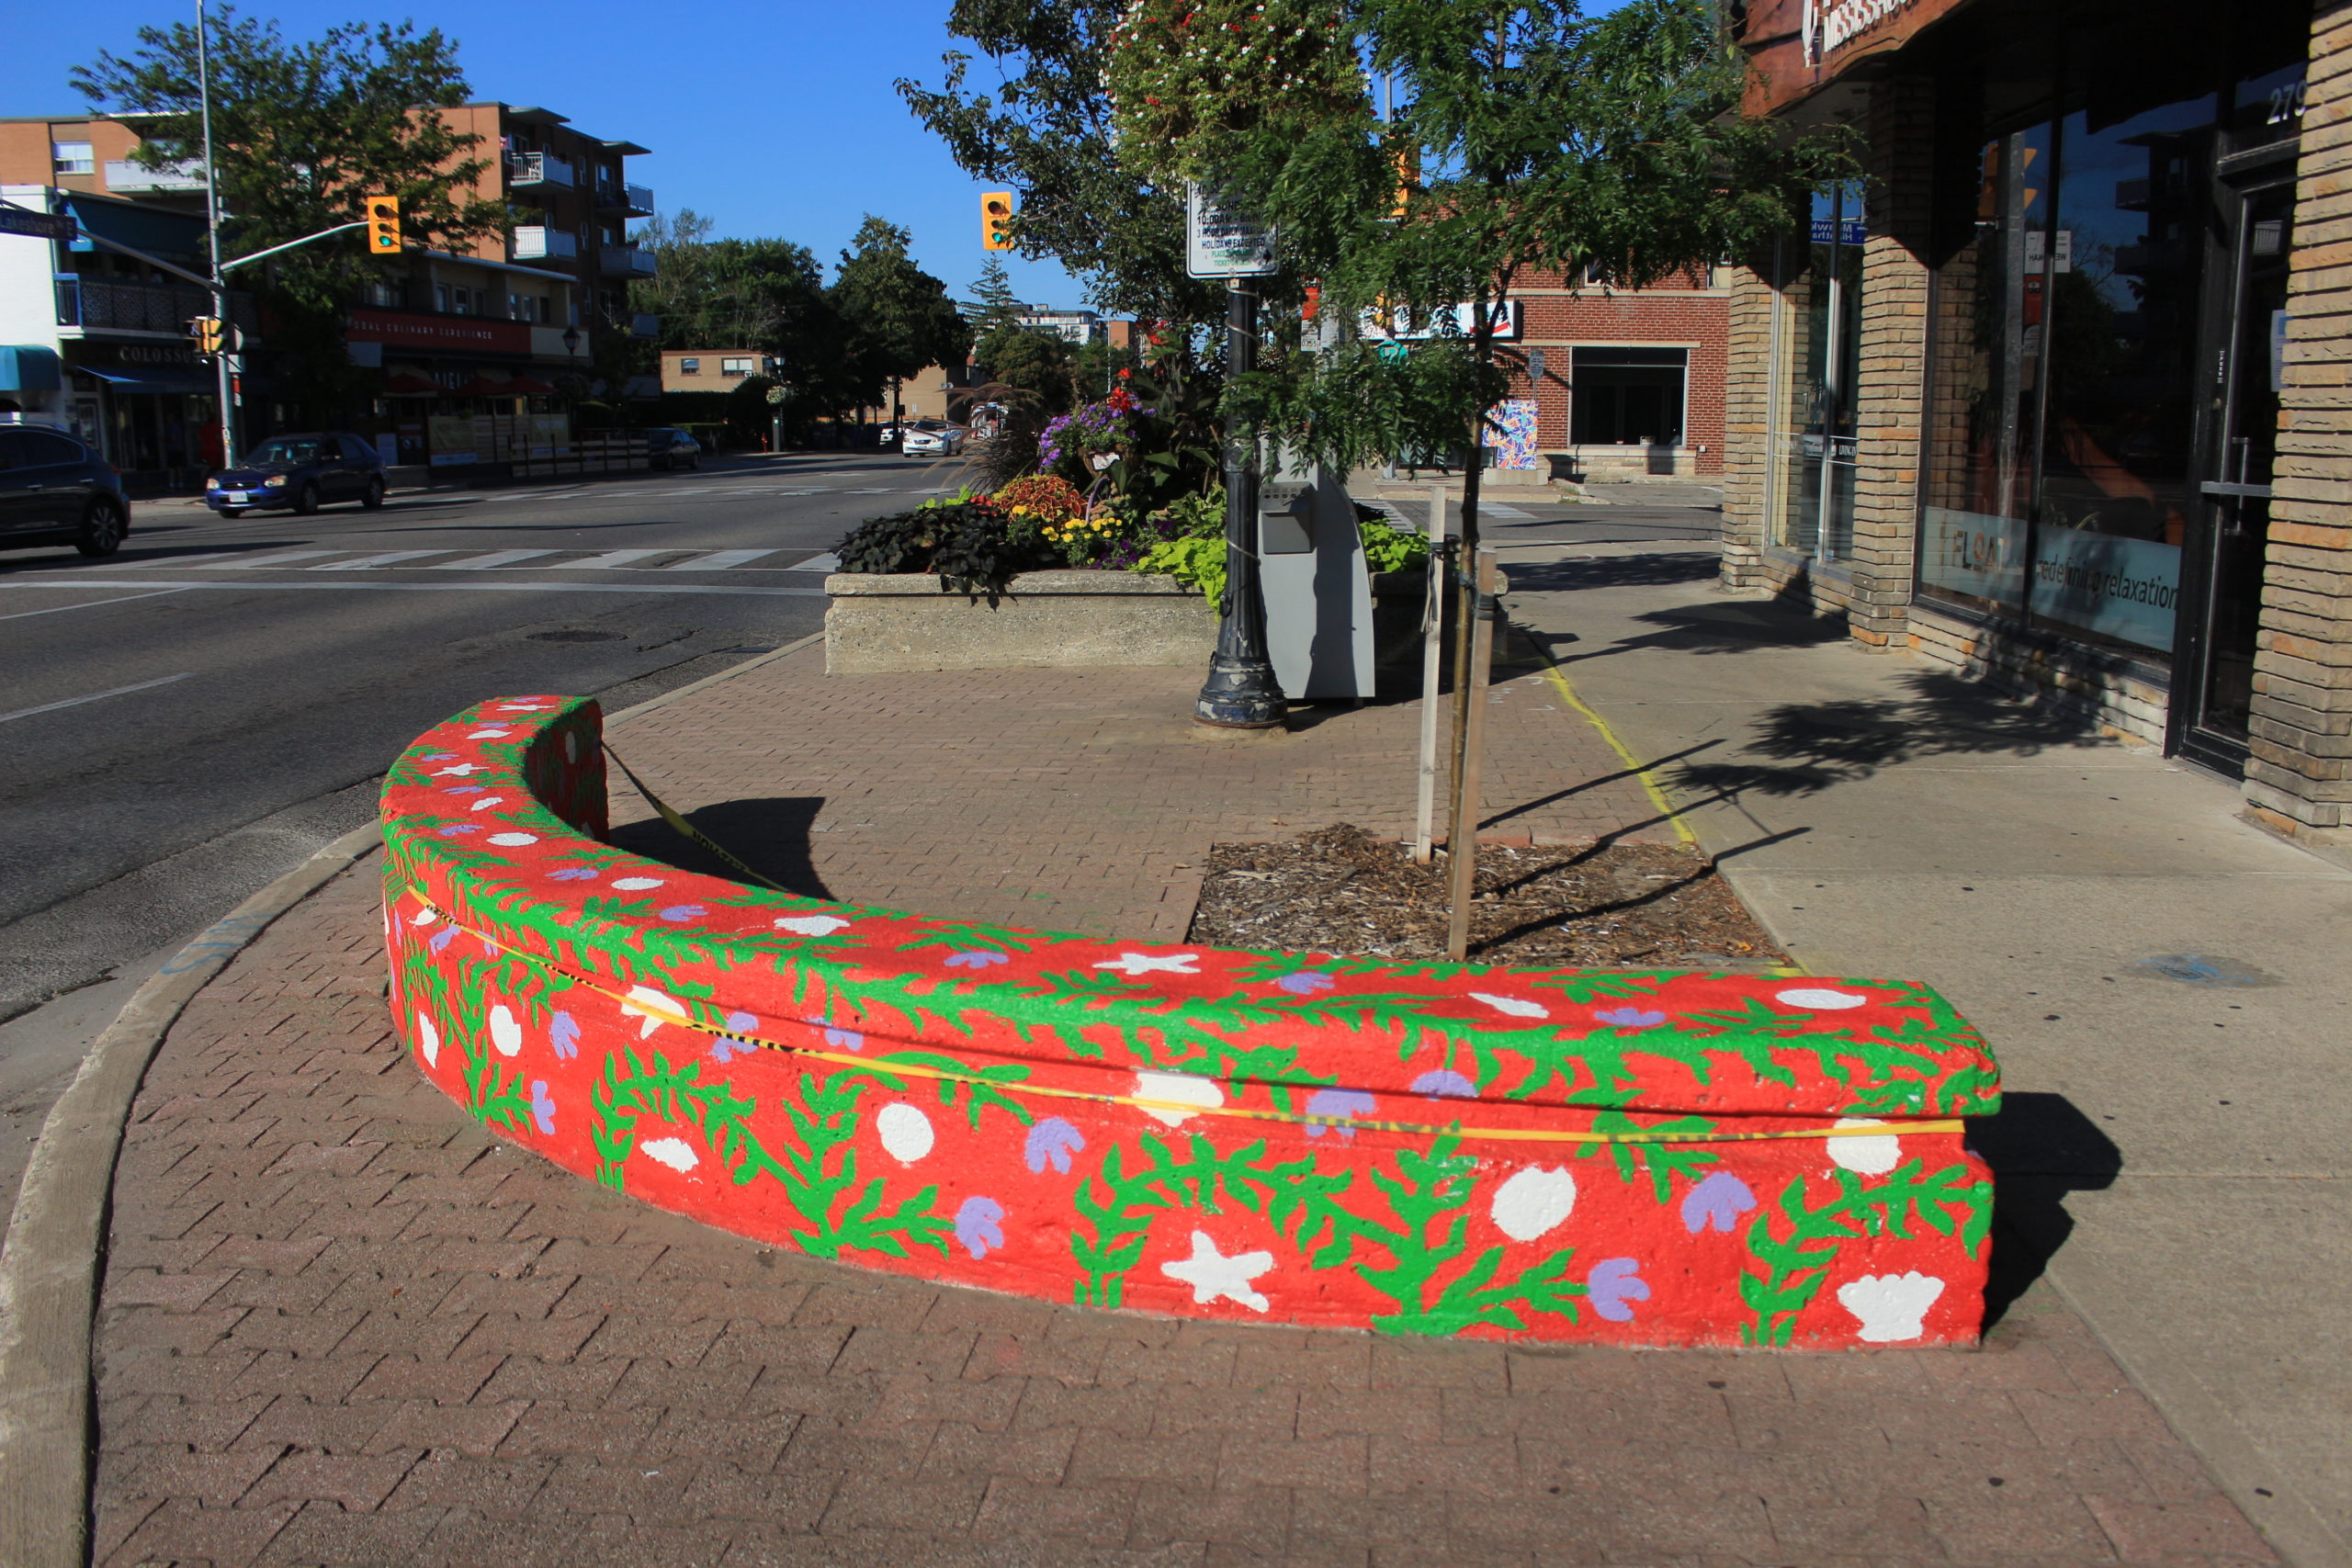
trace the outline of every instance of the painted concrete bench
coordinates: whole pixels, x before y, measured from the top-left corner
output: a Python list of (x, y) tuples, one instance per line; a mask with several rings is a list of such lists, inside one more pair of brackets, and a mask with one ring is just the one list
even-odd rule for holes
[(615, 1190), (764, 1242), (863, 1267), (1098, 1307), (1419, 1334), (1642, 1344), (1831, 1347), (1972, 1342), (1981, 1325), (1992, 1181), (1962, 1140), (1962, 1119), (1998, 1108), (1997, 1070), (1979, 1035), (1936, 994), (1910, 984), (1695, 973), (1538, 971), (1097, 941), (802, 898), (681, 871), (608, 846), (600, 714), (593, 702), (545, 696), (491, 700), (426, 734), (397, 761), (385, 785), (386, 927), (396, 1024), (420, 1068), (484, 1126)]

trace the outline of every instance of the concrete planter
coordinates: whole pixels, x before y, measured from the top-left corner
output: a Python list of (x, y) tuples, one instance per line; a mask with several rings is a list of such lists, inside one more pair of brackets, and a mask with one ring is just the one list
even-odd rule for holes
[(859, 673), (1001, 668), (1203, 665), (1214, 649), (1217, 625), (1212, 605), (1170, 576), (1105, 570), (1056, 570), (1022, 574), (996, 598), (943, 592), (939, 578), (927, 574), (832, 574), (825, 581), (831, 602), (826, 619), (827, 673)]

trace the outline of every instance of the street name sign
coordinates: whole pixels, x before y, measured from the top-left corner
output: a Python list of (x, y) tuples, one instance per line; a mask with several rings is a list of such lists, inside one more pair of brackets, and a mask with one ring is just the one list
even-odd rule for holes
[(0, 202), (0, 234), (13, 234), (69, 243), (74, 239), (76, 231), (75, 220), (69, 214), (51, 214)]

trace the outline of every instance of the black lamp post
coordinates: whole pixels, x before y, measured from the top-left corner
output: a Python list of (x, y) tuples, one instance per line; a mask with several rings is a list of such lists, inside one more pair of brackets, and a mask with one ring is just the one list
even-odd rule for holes
[[(1195, 721), (1218, 728), (1269, 728), (1283, 723), (1285, 702), (1266, 653), (1264, 614), (1260, 586), (1257, 529), (1258, 483), (1255, 429), (1238, 416), (1227, 422), (1225, 459), (1227, 496), (1227, 584), (1217, 641), (1207, 679), (1196, 698)], [(1227, 379), (1248, 374), (1254, 367), (1258, 299), (1239, 277), (1228, 280)]]

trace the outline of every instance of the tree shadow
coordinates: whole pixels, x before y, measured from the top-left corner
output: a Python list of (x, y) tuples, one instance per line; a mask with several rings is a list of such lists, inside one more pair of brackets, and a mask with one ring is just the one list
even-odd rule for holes
[[(756, 798), (718, 803), (683, 814), (692, 826), (757, 873), (787, 892), (829, 901), (834, 897), (812, 863), (810, 827), (826, 802), (824, 796)], [(655, 818), (615, 827), (608, 840), (616, 846), (682, 870), (741, 882), (743, 873)]]
[(1989, 1279), (1985, 1288), (1985, 1324), (1989, 1329), (2040, 1276), (2075, 1228), (2064, 1201), (2071, 1192), (2107, 1190), (2124, 1166), (2121, 1151), (2105, 1133), (2064, 1095), (2039, 1092), (2007, 1092), (1996, 1115), (1970, 1122), (1967, 1141), (1993, 1169), (1996, 1188)]
[(1641, 586), (1668, 586), (1703, 581), (1718, 575), (1721, 558), (1714, 552), (1676, 552), (1634, 554), (1544, 562), (1505, 562), (1503, 569), (1511, 592), (1569, 592), (1590, 589)]

